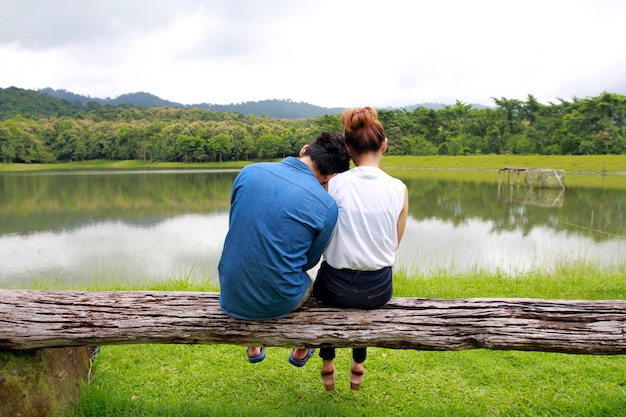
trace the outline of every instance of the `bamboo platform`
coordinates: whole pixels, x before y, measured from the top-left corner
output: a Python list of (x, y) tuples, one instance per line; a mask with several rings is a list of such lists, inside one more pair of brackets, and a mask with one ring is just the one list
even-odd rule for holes
[(525, 187), (548, 188), (559, 188), (563, 190), (565, 189), (564, 180), (564, 171), (545, 168), (530, 168), (506, 167), (498, 170), (498, 185), (501, 186), (503, 182), (503, 177), (507, 176), (507, 185), (512, 186), (516, 185), (519, 187), (522, 183), (521, 179), (523, 174), (524, 179), (523, 184)]

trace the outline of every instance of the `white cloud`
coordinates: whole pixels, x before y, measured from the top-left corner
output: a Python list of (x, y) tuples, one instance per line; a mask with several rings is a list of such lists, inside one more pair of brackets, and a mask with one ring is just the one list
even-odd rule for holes
[(622, 28), (626, 13), (626, 4), (620, 1), (529, 1), (517, 3), (488, 0), (445, 0), (437, 2), (388, 0), (384, 2), (356, 0), (309, 2), (242, 0), (238, 1), (164, 0), (93, 1), (63, 0), (52, 2), (3, 0), (0, 9), (0, 73), (1, 87), (41, 88), (50, 87), (98, 97), (114, 97), (128, 92), (147, 91), (166, 99), (188, 104), (204, 102), (226, 103), (279, 98), (286, 98), (329, 107), (367, 105), (384, 106), (436, 102), (453, 104), (455, 100), (493, 105), (492, 96), (523, 99), (530, 93), (543, 102), (597, 95), (603, 91), (625, 94), (626, 51), (622, 45)]

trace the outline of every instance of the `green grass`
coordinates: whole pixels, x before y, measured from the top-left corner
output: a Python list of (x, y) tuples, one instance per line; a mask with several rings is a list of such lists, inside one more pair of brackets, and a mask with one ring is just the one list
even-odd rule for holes
[(80, 170), (115, 170), (164, 169), (232, 169), (241, 168), (251, 162), (236, 161), (203, 163), (154, 162), (147, 162), (134, 160), (122, 161), (96, 160), (90, 161), (44, 164), (0, 164), (0, 172), (18, 172), (41, 171), (57, 171)]
[[(566, 171), (565, 186), (597, 186), (626, 189), (626, 155), (557, 156), (482, 155), (482, 156), (385, 156), (380, 166), (392, 175), (404, 178), (413, 176), (424, 177), (458, 179), (458, 170), (464, 171), (464, 181), (488, 182), (497, 183), (498, 179), (497, 169), (508, 167), (543, 168), (562, 169)], [(5, 172), (66, 171), (77, 170), (128, 170), (199, 169), (239, 169), (254, 161), (238, 161), (202, 163), (151, 162), (135, 161), (113, 161), (98, 160), (94, 161), (48, 164), (0, 164), (0, 173)]]
[[(95, 362), (95, 373), (89, 385), (85, 387), (74, 409), (74, 416), (403, 416), (626, 416), (626, 355), (602, 356), (531, 352), (477, 350), (436, 352), (369, 348), (365, 379), (361, 391), (350, 392), (348, 378), (350, 355), (348, 349), (338, 349), (336, 393), (325, 393), (319, 377), (320, 359), (315, 355), (304, 368), (295, 368), (287, 362), (289, 349), (268, 347), (266, 361), (253, 365), (246, 362), (244, 347), (228, 345), (128, 345), (124, 346), (104, 346)], [(563, 265), (553, 273), (538, 271), (517, 277), (479, 273), (469, 276), (406, 277), (400, 272), (396, 273), (394, 296), (441, 298), (491, 297), (516, 297), (582, 299), (623, 299), (626, 295), (626, 266), (612, 270), (601, 270), (593, 265)], [(152, 286), (142, 285), (131, 289), (189, 290), (217, 290), (206, 285), (178, 280)]]
[(518, 352), (477, 350), (456, 352), (432, 352), (370, 348), (362, 391), (350, 392), (348, 380), (349, 350), (338, 350), (336, 393), (326, 393), (319, 379), (319, 358), (314, 358), (303, 368), (293, 368), (287, 361), (288, 349), (268, 348), (266, 361), (253, 365), (246, 362), (243, 348), (231, 346), (136, 345), (127, 347), (104, 347), (96, 362), (96, 374), (89, 388), (82, 393), (80, 406), (74, 411), (76, 416), (410, 416), (620, 416), (626, 413), (626, 379), (624, 372), (626, 361), (623, 356), (588, 356), (535, 352)]
[[(383, 168), (461, 169), (476, 170), (495, 170), (506, 167), (541, 168), (562, 169), (571, 173), (587, 173), (626, 174), (626, 155), (590, 155), (586, 156), (554, 155), (532, 155), (528, 156), (514, 155), (483, 155), (479, 156), (385, 156), (381, 164)], [(134, 161), (113, 161), (97, 160), (93, 161), (47, 164), (0, 164), (0, 172), (50, 170), (93, 170), (116, 169), (184, 169), (204, 168), (208, 169), (231, 168), (241, 168), (253, 161), (237, 161), (201, 163), (152, 162)]]
[(422, 277), (408, 277), (401, 273), (394, 274), (394, 297), (416, 297), (449, 299), (460, 298), (524, 298), (605, 300), (612, 299), (626, 299), (626, 263), (611, 269), (606, 268), (602, 269), (591, 263), (581, 263), (557, 265), (553, 271), (548, 273), (546, 269), (537, 269), (519, 276), (509, 276), (505, 274), (491, 274), (480, 272), (458, 276), (447, 275), (445, 270), (434, 276)]
[[(626, 155), (557, 156), (482, 155), (482, 156), (385, 156), (380, 166), (392, 175), (404, 178), (413, 176), (458, 179), (458, 170), (464, 170), (464, 181), (490, 182), (494, 183), (498, 181), (497, 169), (508, 167), (542, 168), (561, 169), (566, 171), (566, 186), (598, 186), (626, 189)], [(129, 170), (190, 169), (239, 169), (254, 161), (238, 161), (202, 163), (151, 162), (135, 161), (115, 161), (98, 160), (94, 161), (48, 164), (0, 164), (0, 173), (5, 172), (66, 171), (77, 170)]]
[(381, 165), (390, 168), (417, 168), (450, 169), (491, 170), (495, 170), (507, 167), (528, 168), (538, 168), (561, 169), (571, 173), (597, 173), (604, 172), (608, 174), (620, 173), (622, 175), (626, 174), (626, 155), (592, 155), (582, 156), (560, 155), (532, 155), (528, 156), (516, 155), (483, 155), (479, 156), (384, 156)]

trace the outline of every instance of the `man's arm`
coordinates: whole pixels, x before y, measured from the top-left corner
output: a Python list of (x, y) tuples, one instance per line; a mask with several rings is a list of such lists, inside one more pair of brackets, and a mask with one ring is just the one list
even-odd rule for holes
[(311, 247), (307, 253), (307, 263), (304, 268), (305, 272), (317, 265), (325, 248), (333, 234), (337, 220), (338, 214), (338, 209), (335, 203), (327, 212), (323, 222), (323, 224), (318, 234), (314, 238)]

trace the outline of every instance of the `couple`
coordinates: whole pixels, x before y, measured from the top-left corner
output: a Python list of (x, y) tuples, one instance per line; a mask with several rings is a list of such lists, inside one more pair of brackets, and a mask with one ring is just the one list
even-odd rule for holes
[[(324, 132), (300, 151), (299, 158), (289, 157), (278, 163), (259, 163), (244, 167), (233, 184), (228, 231), (219, 265), (220, 306), (227, 315), (242, 319), (260, 320), (284, 317), (304, 303), (312, 291), (316, 298), (333, 307), (371, 309), (384, 305), (392, 297), (392, 266), (408, 217), (408, 191), (403, 183), (379, 170), (379, 163), (387, 147), (387, 138), (374, 108), (365, 108), (345, 110), (341, 117), (345, 140), (340, 135)], [(319, 354), (323, 361), (321, 373), (326, 390), (334, 390), (334, 348), (321, 348)], [(354, 348), (350, 373), (351, 389), (359, 389), (363, 377), (366, 348)], [(288, 362), (299, 367), (304, 366), (315, 351), (311, 348), (292, 349)], [(249, 362), (256, 363), (265, 359), (265, 347), (247, 347)], [(324, 258), (314, 283), (306, 272), (318, 263), (323, 253)], [(349, 170), (350, 157), (356, 166)]]

